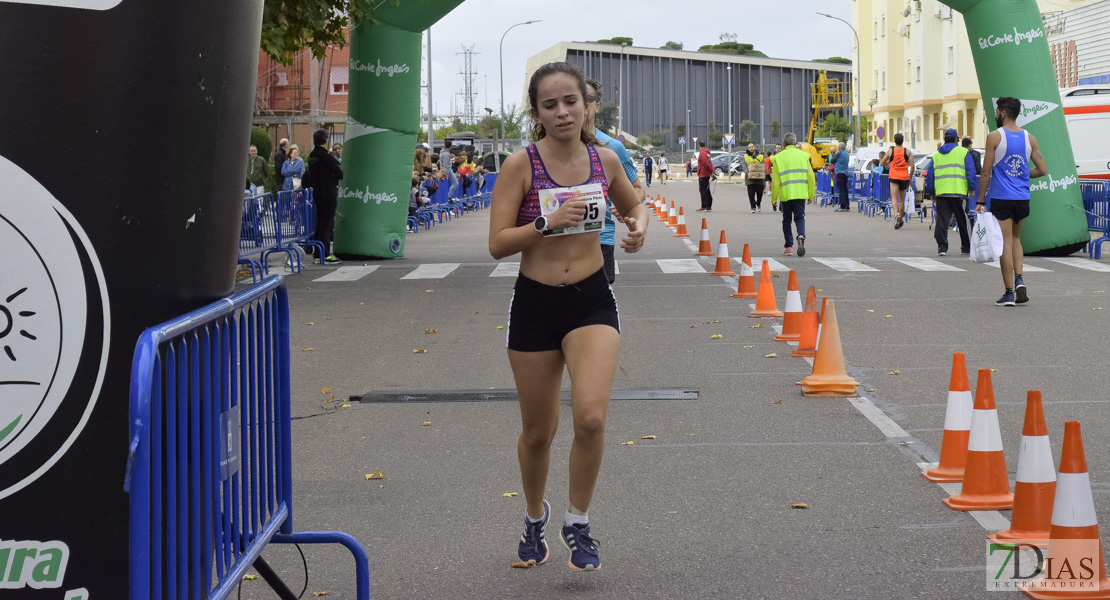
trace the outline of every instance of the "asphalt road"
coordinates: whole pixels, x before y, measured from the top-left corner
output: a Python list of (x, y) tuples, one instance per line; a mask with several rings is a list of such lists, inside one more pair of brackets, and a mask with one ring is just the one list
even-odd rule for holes
[[(712, 213), (697, 213), (696, 183), (674, 182), (649, 188), (685, 209), (693, 246), (704, 214), (715, 251), (720, 230), (726, 230), (735, 271), (745, 242), (755, 257), (769, 257), (796, 271), (800, 285), (834, 299), (848, 372), (860, 382), (861, 407), (876, 406), (883, 417), (869, 419), (847, 398), (803, 398), (796, 385), (812, 367), (773, 338), (780, 319), (749, 319), (752, 300), (730, 298), (737, 280), (710, 276), (715, 258), (698, 259), (703, 273), (665, 273), (658, 260), (695, 259), (689, 246), (654, 219), (642, 252), (618, 257), (617, 295), (623, 331), (621, 361), (614, 388), (697, 390), (696, 399), (613, 399), (609, 413), (606, 454), (590, 514), (604, 564), (600, 573), (573, 573), (555, 536), (566, 498), (566, 463), (572, 432), (568, 402), (553, 449), (548, 495), (553, 507), (550, 564), (527, 570), (512, 569), (524, 506), (520, 485), (515, 450), (520, 415), (513, 401), (342, 402), (367, 392), (513, 390), (503, 342), (512, 277), (491, 277), (498, 265), (487, 253), (488, 211), (479, 211), (407, 237), (404, 260), (342, 263), (354, 281), (317, 281), (339, 268), (315, 266), (287, 277), (291, 305), (295, 524), (297, 530), (336, 529), (354, 534), (368, 549), (374, 598), (942, 598), (1005, 597), (985, 592), (985, 528), (975, 518), (942, 505), (946, 491), (920, 477), (918, 463), (935, 460), (940, 447), (953, 350), (965, 352), (973, 391), (980, 368), (990, 368), (1010, 477), (1015, 477), (1027, 389), (1041, 389), (1054, 457), (1058, 463), (1064, 420), (1081, 420), (1097, 514), (1110, 520), (1110, 436), (1107, 432), (1110, 260), (1080, 262), (1094, 271), (1037, 257), (1026, 260), (1030, 304), (1008, 309), (992, 304), (1003, 291), (998, 269), (957, 256), (938, 257), (927, 219), (894, 231), (893, 221), (808, 206), (806, 257), (783, 257), (780, 213), (750, 213), (743, 186), (719, 184)], [(305, 547), (309, 576), (307, 594), (327, 591), (331, 598), (354, 598), (352, 558), (338, 547)], [(296, 549), (271, 546), (264, 555), (297, 592), (305, 582)], [(276, 598), (260, 579), (243, 583), (243, 598)], [(458, 263), (441, 278), (415, 279), (419, 266)], [(875, 271), (839, 271), (819, 261), (841, 256)], [(896, 259), (929, 258), (958, 270), (926, 271)], [(780, 309), (784, 303), (787, 273), (772, 279)], [(366, 480), (376, 470), (387, 479)]]

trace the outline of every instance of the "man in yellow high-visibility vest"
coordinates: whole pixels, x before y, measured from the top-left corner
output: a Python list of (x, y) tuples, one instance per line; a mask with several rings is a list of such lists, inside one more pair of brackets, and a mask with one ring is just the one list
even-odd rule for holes
[(772, 194), (778, 197), (783, 217), (782, 221), (785, 240), (784, 255), (793, 255), (793, 246), (794, 238), (791, 223), (792, 219), (797, 228), (798, 256), (805, 256), (805, 205), (812, 202), (815, 195), (815, 179), (810, 160), (810, 155), (796, 147), (797, 137), (795, 133), (788, 133), (783, 137), (784, 150), (772, 157)]

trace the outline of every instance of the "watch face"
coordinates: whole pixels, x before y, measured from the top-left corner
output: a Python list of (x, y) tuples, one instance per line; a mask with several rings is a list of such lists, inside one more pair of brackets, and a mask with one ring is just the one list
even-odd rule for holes
[(536, 230), (540, 232), (544, 232), (546, 230), (547, 226), (546, 218), (543, 216), (539, 216), (534, 223)]

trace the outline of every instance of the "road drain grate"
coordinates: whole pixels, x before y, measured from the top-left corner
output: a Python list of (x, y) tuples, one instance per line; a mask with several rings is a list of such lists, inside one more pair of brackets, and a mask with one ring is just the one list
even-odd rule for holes
[[(493, 389), (491, 390), (427, 390), (405, 391), (374, 391), (349, 397), (351, 402), (374, 403), (418, 403), (518, 401), (516, 390), (506, 389)], [(697, 400), (699, 391), (695, 389), (679, 388), (630, 388), (626, 389), (614, 389), (611, 394), (611, 400)], [(560, 400), (570, 401), (570, 390), (561, 390)]]

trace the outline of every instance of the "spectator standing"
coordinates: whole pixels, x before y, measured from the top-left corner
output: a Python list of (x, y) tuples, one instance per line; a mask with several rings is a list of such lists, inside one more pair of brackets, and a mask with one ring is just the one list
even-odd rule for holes
[(829, 160), (834, 166), (835, 185), (839, 200), (839, 206), (835, 212), (849, 212), (850, 210), (848, 187), (849, 167), (849, 156), (844, 142), (839, 142), (837, 152), (830, 156)]
[(651, 185), (652, 176), (654, 164), (650, 151), (646, 151), (646, 154), (643, 160), (643, 168), (645, 173), (646, 183), (646, 187), (650, 187)]
[[(995, 305), (1010, 306), (1028, 302), (1028, 295), (1022, 276), (1024, 255), (1020, 237), (1022, 225), (1030, 210), (1030, 179), (1044, 176), (1048, 170), (1034, 136), (1017, 125), (1015, 120), (1021, 112), (1021, 101), (1013, 97), (1004, 97), (997, 100), (995, 117), (998, 128), (987, 136), (982, 177), (978, 191), (976, 213), (987, 211), (986, 200), (989, 188), (990, 211), (998, 219), (1003, 238), (1003, 248), (1000, 263), (1005, 292)], [(1031, 159), (1035, 168), (1028, 167)]]
[(948, 251), (948, 223), (954, 218), (959, 231), (962, 254), (970, 254), (969, 226), (965, 206), (968, 197), (976, 192), (978, 180), (975, 170), (973, 159), (967, 149), (957, 144), (958, 134), (955, 129), (947, 129), (944, 133), (944, 144), (933, 154), (931, 167), (927, 168), (925, 184), (926, 190), (932, 190), (935, 200), (935, 215), (934, 237), (938, 246), (938, 255), (945, 256)]
[(338, 196), (338, 182), (344, 177), (338, 159), (330, 154), (326, 146), (329, 136), (327, 129), (319, 129), (313, 133), (313, 142), (315, 146), (308, 158), (309, 173), (308, 178), (311, 185), (316, 211), (316, 227), (314, 238), (323, 244), (325, 256), (322, 261), (326, 264), (337, 264), (341, 262), (331, 250)]
[(665, 185), (669, 176), (667, 160), (665, 154), (660, 153), (658, 161), (659, 178), (662, 184)]
[(746, 186), (752, 213), (761, 212), (761, 203), (765, 188), (766, 172), (766, 158), (756, 150), (754, 143), (749, 143), (744, 154), (744, 165)]
[(881, 164), (885, 167), (889, 165), (889, 181), (891, 194), (891, 202), (894, 206), (896, 218), (894, 229), (900, 229), (903, 225), (905, 196), (911, 180), (914, 166), (912, 153), (903, 147), (904, 137), (902, 133), (897, 133), (894, 137), (895, 146), (891, 147), (884, 157)]
[(287, 152), (289, 145), (288, 139), (283, 138), (279, 140), (277, 149), (274, 154), (274, 190), (280, 190), (284, 189), (285, 176), (281, 172), (288, 157)]
[(285, 179), (282, 189), (287, 191), (301, 188), (303, 175), (305, 170), (304, 161), (299, 156), (299, 146), (294, 144), (290, 147), (288, 157), (282, 165), (281, 172)]
[(334, 143), (329, 153), (336, 159), (337, 163), (341, 164), (342, 160), (342, 144), (338, 143)]
[[(596, 128), (594, 120), (601, 107), (602, 99), (602, 84), (596, 80), (587, 78), (587, 103), (586, 107), (589, 127), (593, 127), (598, 147), (607, 147), (616, 153), (626, 176), (633, 187), (639, 202), (644, 202), (645, 191), (639, 180), (636, 165), (624, 145)], [(603, 267), (609, 284), (615, 283), (615, 221), (613, 213), (615, 209), (610, 202), (607, 210), (603, 229), (600, 234), (600, 241), (603, 257)]]
[(698, 140), (699, 153), (697, 159), (697, 172), (699, 180), (699, 190), (701, 201), (701, 207), (695, 211), (711, 211), (713, 200), (710, 190), (710, 178), (714, 176), (714, 170), (711, 163), (710, 154), (706, 147), (705, 140)]
[(694, 166), (693, 164), (694, 160), (689, 160), (685, 163), (686, 175), (688, 179), (692, 175)]
[(782, 214), (782, 221), (785, 244), (784, 255), (793, 255), (793, 240), (791, 221), (797, 226), (798, 256), (805, 256), (805, 205), (812, 202), (815, 195), (815, 179), (809, 154), (796, 147), (797, 138), (795, 133), (786, 133), (783, 141), (785, 148), (772, 158), (772, 192), (779, 197)]
[(982, 171), (982, 156), (980, 152), (972, 147), (972, 138), (965, 136), (961, 142), (961, 146), (966, 149), (973, 160), (975, 167), (975, 172), (977, 176), (980, 176)]
[(445, 173), (449, 181), (448, 194), (449, 199), (456, 197), (458, 186), (458, 180), (453, 167), (453, 158), (450, 149), (452, 146), (452, 140), (445, 140), (444, 147), (440, 152), (439, 165), (441, 172)]
[(249, 147), (248, 158), (247, 183), (252, 195), (256, 195), (268, 185), (271, 177), (268, 162), (263, 158), (258, 155), (258, 151), (256, 146), (252, 145)]

